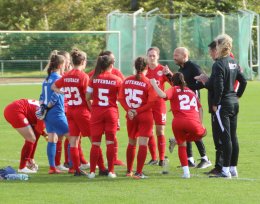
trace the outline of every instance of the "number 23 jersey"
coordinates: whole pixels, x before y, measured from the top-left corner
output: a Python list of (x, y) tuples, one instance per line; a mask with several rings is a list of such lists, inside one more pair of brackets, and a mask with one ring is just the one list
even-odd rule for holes
[(61, 77), (60, 79), (55, 82), (55, 85), (59, 88), (63, 87), (65, 95), (65, 97), (67, 100), (68, 109), (72, 108), (81, 107), (88, 107), (86, 100), (86, 91), (85, 91), (89, 81), (89, 76), (83, 71), (75, 69), (73, 69)]
[(168, 100), (170, 100), (171, 108), (174, 118), (185, 118), (189, 120), (193, 120), (200, 121), (199, 114), (199, 108), (201, 108), (201, 105), (197, 97), (193, 91), (186, 87), (185, 86), (183, 92), (179, 86), (174, 86), (172, 87), (166, 91), (167, 99)]

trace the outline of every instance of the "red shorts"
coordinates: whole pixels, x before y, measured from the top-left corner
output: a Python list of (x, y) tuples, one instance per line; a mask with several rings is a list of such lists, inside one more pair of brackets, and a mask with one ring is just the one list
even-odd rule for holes
[(90, 136), (90, 119), (91, 115), (89, 111), (86, 107), (77, 107), (79, 108), (72, 109), (68, 109), (67, 113), (67, 117), (69, 126), (69, 132), (70, 136)]
[(127, 117), (127, 125), (128, 137), (132, 139), (135, 139), (140, 136), (145, 137), (151, 137), (153, 134), (153, 116), (151, 111), (146, 111), (148, 112), (143, 112), (139, 114), (132, 120), (129, 120)]
[(11, 124), (13, 128), (22, 128), (27, 126), (30, 125), (30, 124), (25, 114), (25, 113), (19, 111), (15, 111), (17, 110), (16, 104), (12, 103), (5, 108), (4, 112), (4, 116), (7, 121)]
[(106, 139), (110, 140), (114, 141), (114, 137), (115, 137), (118, 125), (118, 109), (116, 108), (93, 108), (91, 112), (91, 116), (90, 125), (91, 135), (92, 141), (99, 142), (100, 142), (103, 134), (110, 135), (110, 136), (111, 137)]
[(155, 105), (154, 104), (152, 108), (153, 118), (155, 122), (155, 125), (165, 125), (166, 123), (166, 105), (164, 100), (162, 100), (158, 101)]
[(189, 120), (182, 118), (174, 118), (172, 122), (172, 127), (173, 133), (175, 137), (178, 144), (181, 144), (185, 142), (186, 141), (197, 141), (201, 139), (204, 135), (206, 130), (199, 121)]

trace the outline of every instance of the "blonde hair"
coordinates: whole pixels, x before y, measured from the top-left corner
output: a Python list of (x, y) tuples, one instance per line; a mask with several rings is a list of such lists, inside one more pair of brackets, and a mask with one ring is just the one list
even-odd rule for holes
[(217, 48), (216, 46), (217, 50), (217, 53), (218, 57), (224, 57), (229, 56), (232, 48), (232, 41), (233, 41), (231, 37), (230, 36), (226, 34), (222, 34), (222, 35), (217, 36), (215, 40), (216, 42)]

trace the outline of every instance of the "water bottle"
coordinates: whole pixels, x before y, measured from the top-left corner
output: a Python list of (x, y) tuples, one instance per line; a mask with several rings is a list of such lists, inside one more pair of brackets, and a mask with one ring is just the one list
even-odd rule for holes
[(162, 174), (168, 174), (169, 172), (169, 160), (167, 156), (165, 156), (165, 162), (164, 160), (165, 163), (163, 167)]
[(8, 180), (28, 180), (29, 178), (27, 174), (8, 174), (4, 177)]

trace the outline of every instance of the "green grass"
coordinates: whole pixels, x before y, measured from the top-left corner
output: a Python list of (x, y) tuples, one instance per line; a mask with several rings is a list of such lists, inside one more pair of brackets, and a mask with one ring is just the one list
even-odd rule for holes
[[(46, 141), (41, 137), (39, 143), (35, 158), (40, 167), (39, 173), (31, 175), (29, 181), (0, 181), (0, 203), (87, 203), (88, 200), (92, 203), (259, 203), (260, 199), (259, 188), (260, 190), (260, 164), (259, 160), (260, 154), (260, 118), (259, 104), (260, 98), (260, 82), (254, 81), (249, 83), (244, 95), (240, 100), (240, 109), (238, 125), (238, 135), (240, 146), (240, 153), (238, 169), (239, 171), (239, 179), (226, 180), (222, 179), (210, 179), (202, 173), (209, 170), (201, 170), (191, 169), (192, 178), (185, 180), (180, 178), (182, 170), (176, 166), (180, 166), (176, 150), (170, 155), (167, 150), (170, 161), (170, 174), (164, 175), (160, 174), (161, 168), (157, 166), (145, 166), (144, 171), (150, 178), (146, 180), (135, 180), (125, 177), (125, 167), (116, 167), (116, 171), (118, 178), (111, 180), (105, 177), (98, 177), (92, 181), (82, 177), (76, 178), (68, 174), (56, 175), (47, 175), (48, 165), (46, 153)], [(19, 163), (20, 151), (23, 144), (23, 139), (5, 120), (3, 116), (3, 110), (6, 105), (16, 99), (25, 98), (38, 98), (40, 91), (40, 85), (30, 85), (8, 86), (0, 86), (0, 108), (1, 112), (0, 119), (0, 167), (10, 165), (17, 169)], [(209, 114), (207, 112), (206, 90), (202, 90), (202, 102), (204, 109), (204, 123), (208, 130), (208, 134), (204, 140), (209, 158), (214, 164), (214, 148), (211, 131)], [(120, 108), (121, 129), (118, 134), (119, 144), (119, 158), (125, 161), (125, 151), (127, 143), (127, 139), (124, 114)], [(172, 115), (169, 112), (166, 130), (166, 138), (172, 137), (171, 124)], [(82, 142), (86, 158), (89, 159), (90, 142), (84, 138)], [(192, 145), (195, 158), (199, 160), (199, 156), (196, 146)], [(150, 160), (149, 153), (146, 161)], [(105, 148), (103, 144), (103, 151), (105, 154)]]

